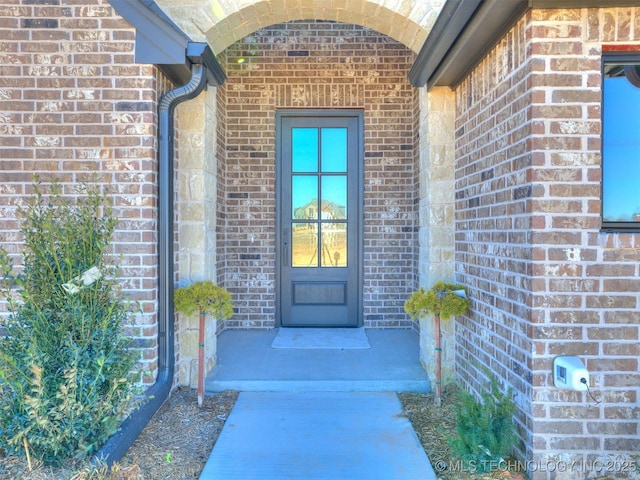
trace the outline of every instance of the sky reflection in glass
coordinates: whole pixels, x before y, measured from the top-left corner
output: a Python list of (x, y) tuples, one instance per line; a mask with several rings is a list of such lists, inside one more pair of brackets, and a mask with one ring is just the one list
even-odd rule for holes
[(604, 78), (603, 130), (603, 220), (611, 222), (635, 222), (640, 214), (640, 89), (634, 86), (624, 77)]
[(318, 128), (294, 128), (292, 131), (292, 172), (318, 172)]
[(321, 149), (322, 153), (321, 168), (323, 172), (346, 172), (347, 166), (347, 128), (323, 128), (321, 135)]

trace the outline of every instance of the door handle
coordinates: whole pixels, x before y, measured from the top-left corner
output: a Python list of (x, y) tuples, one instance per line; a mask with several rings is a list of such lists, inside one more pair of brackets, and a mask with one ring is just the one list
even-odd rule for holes
[(289, 265), (289, 232), (288, 228), (283, 230), (282, 239), (282, 265), (286, 267), (290, 266)]

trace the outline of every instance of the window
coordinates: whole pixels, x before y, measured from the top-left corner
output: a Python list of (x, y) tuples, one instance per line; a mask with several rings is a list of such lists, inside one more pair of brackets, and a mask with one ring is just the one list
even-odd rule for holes
[(603, 67), (602, 140), (602, 228), (614, 230), (640, 230), (640, 54), (612, 54), (605, 56)]

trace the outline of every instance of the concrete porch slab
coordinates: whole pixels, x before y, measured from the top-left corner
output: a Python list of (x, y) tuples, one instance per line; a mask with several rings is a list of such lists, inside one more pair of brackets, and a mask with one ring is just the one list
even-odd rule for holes
[(274, 348), (326, 349), (342, 349), (371, 348), (364, 327), (358, 328), (279, 328), (271, 345)]
[(409, 421), (401, 415), (401, 405), (395, 393), (341, 392), (242, 392), (239, 397), (215, 445), (212, 453), (200, 476), (200, 480), (227, 479), (255, 479), (390, 480), (435, 480), (436, 476)]
[(430, 392), (430, 386), (428, 378), (419, 361), (419, 342), (417, 333), (407, 329), (367, 329), (366, 333), (372, 348), (364, 349), (275, 349), (270, 346), (277, 332), (273, 330), (232, 330), (223, 332), (218, 339), (218, 363), (206, 380), (206, 392), (213, 393), (227, 390), (285, 392), (354, 391), (381, 392), (395, 391)]

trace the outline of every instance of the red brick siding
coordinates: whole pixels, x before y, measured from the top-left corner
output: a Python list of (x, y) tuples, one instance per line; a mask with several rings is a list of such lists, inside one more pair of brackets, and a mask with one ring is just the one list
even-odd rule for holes
[[(226, 124), (226, 201), (224, 236), (225, 286), (233, 292), (238, 312), (226, 325), (230, 327), (272, 327), (275, 320), (275, 114), (278, 108), (362, 108), (365, 116), (364, 317), (366, 326), (410, 326), (402, 305), (414, 287), (416, 244), (414, 229), (416, 220), (415, 181), (416, 93), (405, 78), (415, 55), (408, 49), (387, 37), (365, 28), (337, 23), (306, 21), (277, 25), (258, 31), (224, 51), (224, 65), (229, 79), (221, 90), (226, 96), (226, 116), (219, 121)], [(243, 65), (236, 62), (239, 56), (247, 59)]]
[(76, 186), (98, 174), (99, 182), (110, 192), (115, 214), (121, 219), (114, 239), (114, 258), (121, 266), (121, 280), (126, 297), (139, 302), (142, 311), (135, 315), (127, 329), (140, 350), (141, 382), (153, 382), (157, 368), (156, 285), (157, 269), (156, 232), (156, 114), (159, 91), (163, 89), (155, 68), (133, 64), (134, 30), (116, 14), (106, 0), (86, 0), (55, 5), (24, 0), (0, 3), (0, 243), (17, 256), (22, 248), (16, 209), (31, 192), (32, 175), (37, 173), (44, 184), (56, 179), (63, 187), (65, 194), (76, 196)]
[[(536, 469), (533, 478), (556, 478), (539, 466), (574, 460), (588, 469), (605, 456), (631, 455), (639, 452), (637, 403), (640, 387), (638, 338), (639, 310), (638, 277), (639, 235), (600, 232), (600, 146), (601, 44), (640, 42), (640, 9), (636, 8), (576, 10), (536, 10), (528, 14), (457, 90), (457, 195), (456, 242), (458, 279), (470, 285), (474, 312), (458, 324), (458, 358), (460, 377), (467, 384), (478, 389), (478, 367), (468, 361), (488, 366), (517, 391), (519, 425), (526, 457)], [(596, 406), (587, 394), (555, 389), (551, 375), (553, 358), (560, 354), (578, 354), (591, 373), (591, 391), (602, 402)], [(569, 478), (585, 478), (583, 472), (573, 472)]]

